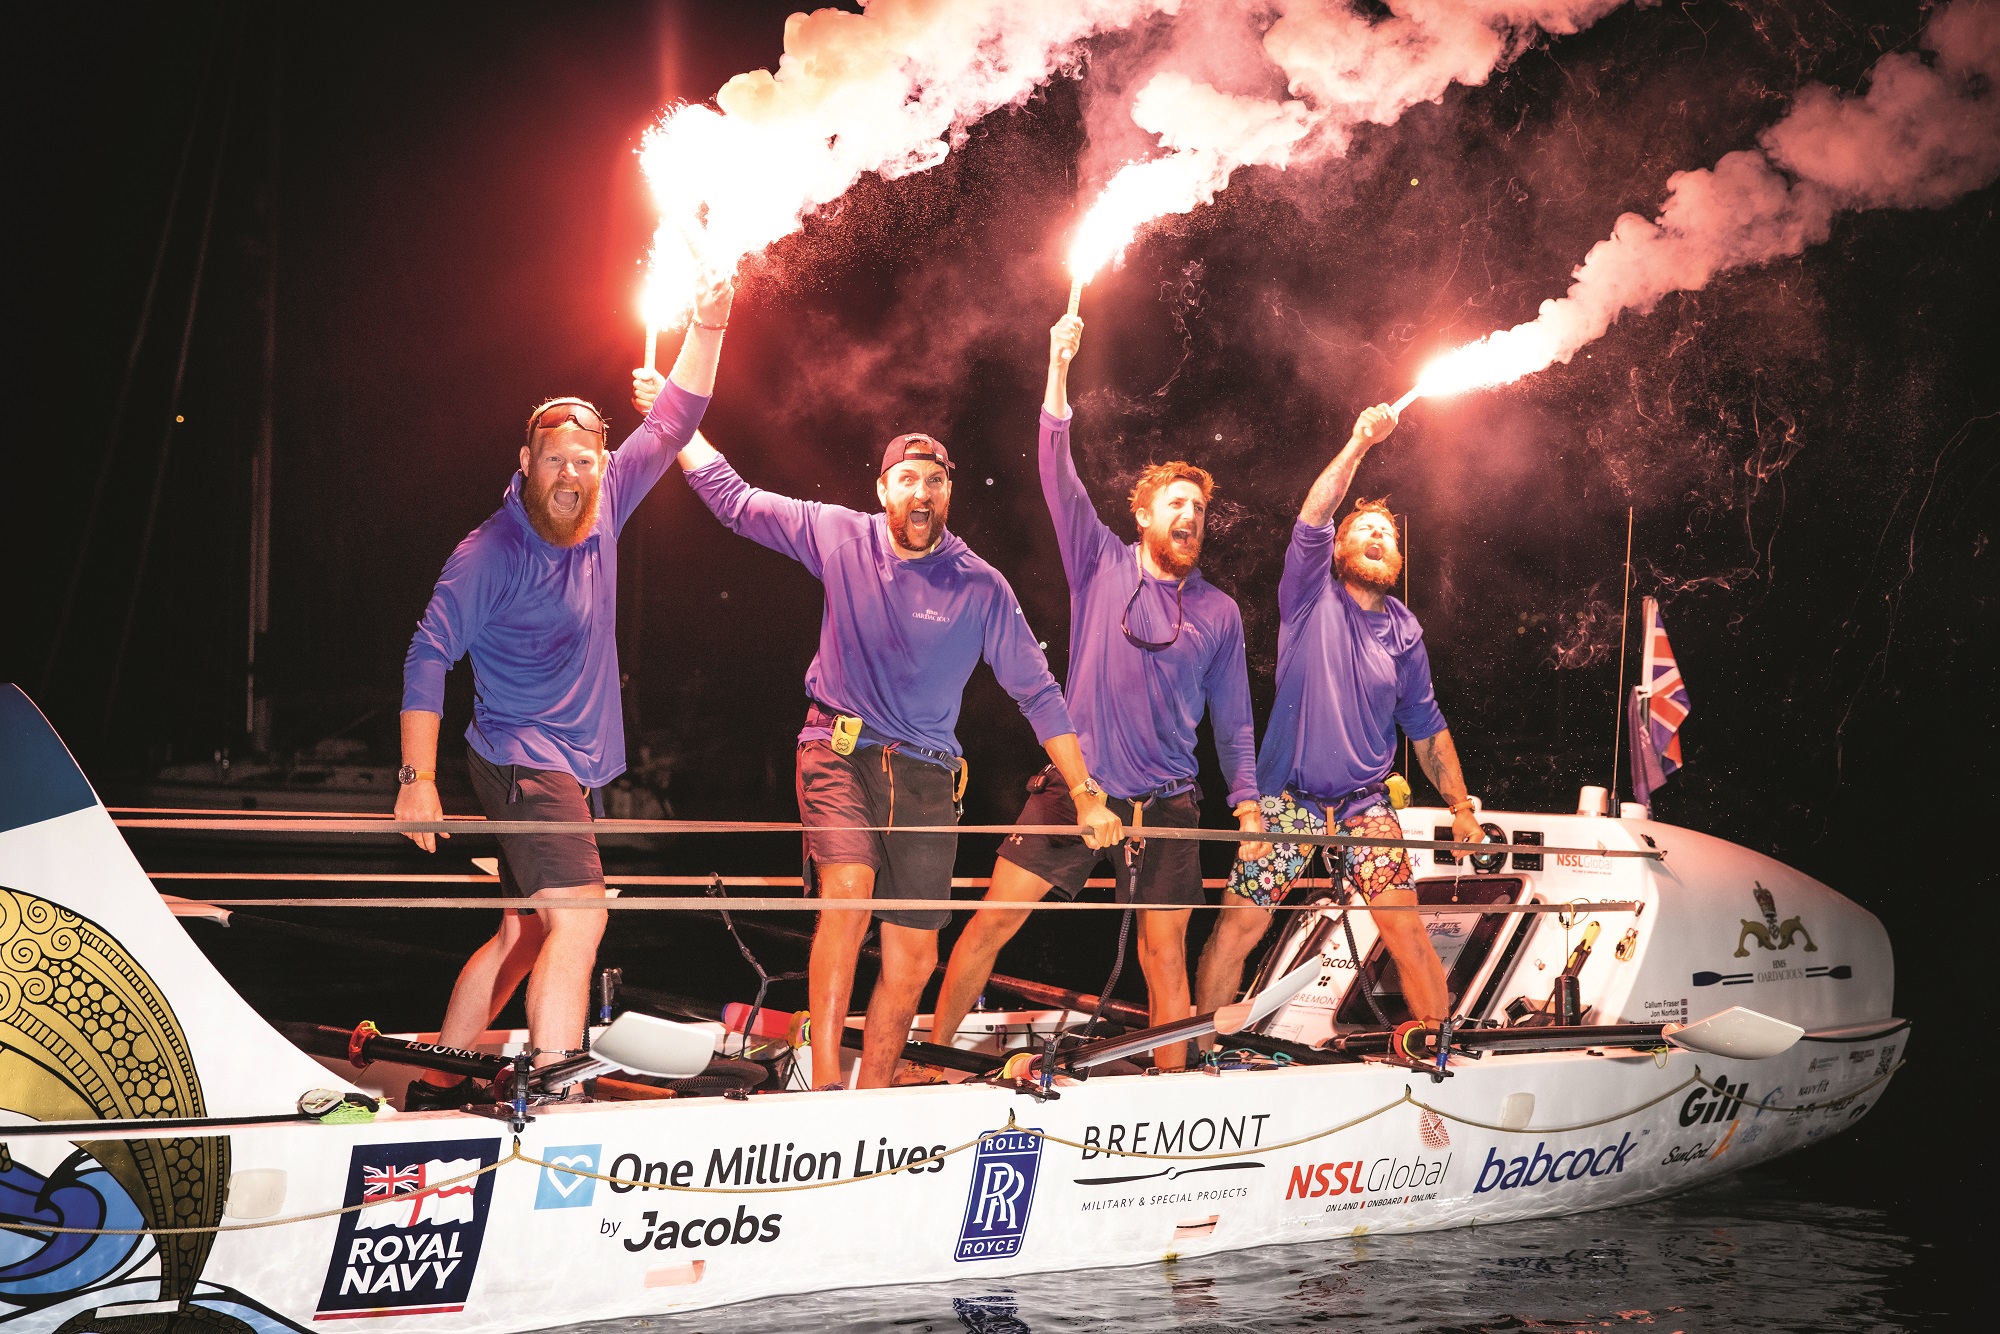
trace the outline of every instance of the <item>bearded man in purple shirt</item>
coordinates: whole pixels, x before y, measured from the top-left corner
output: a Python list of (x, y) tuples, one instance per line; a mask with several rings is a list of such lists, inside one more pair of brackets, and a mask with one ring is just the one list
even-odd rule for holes
[[(645, 420), (615, 451), (606, 451), (608, 425), (591, 404), (573, 397), (548, 400), (530, 413), (516, 471), (495, 514), (461, 542), (448, 561), (406, 655), (397, 820), (442, 820), (435, 775), (446, 674), (461, 657), (471, 655), (475, 679), (474, 715), (466, 735), (473, 786), (489, 819), (584, 822), (601, 813), (601, 790), (626, 769), (615, 633), (617, 538), (625, 523), (697, 429), (711, 393), (734, 288), (726, 277), (705, 285), (665, 393), (651, 370), (634, 374), (648, 389)], [(499, 836), (501, 889), (525, 903), (504, 911), (500, 929), (467, 961), (456, 982), (438, 1038), (441, 1045), (466, 1048), (485, 1030), (526, 977), (528, 1030), (540, 1064), (581, 1047), (592, 967), (608, 914), (601, 908), (531, 908), (535, 898), (602, 898), (605, 880), (593, 836), (582, 833)], [(464, 1106), (477, 1096), (472, 1081), (435, 1073), (410, 1085), (405, 1110)], [(409, 834), (428, 853), (445, 835)]]
[[(1154, 1025), (1187, 1017), (1191, 1000), (1184, 942), (1193, 907), (1205, 904), (1197, 843), (1162, 839), (1138, 847), (1142, 828), (1198, 826), (1196, 734), (1202, 715), (1210, 715), (1231, 804), (1243, 830), (1263, 829), (1256, 785), (1254, 731), (1241, 613), (1233, 599), (1205, 580), (1197, 567), (1213, 483), (1208, 473), (1181, 461), (1148, 467), (1128, 499), (1141, 540), (1125, 543), (1100, 519), (1071, 459), (1066, 379), (1084, 329), (1080, 318), (1067, 314), (1054, 326), (1038, 453), (1041, 479), (1071, 593), (1071, 650), (1066, 697), (1092, 777), (1127, 824), (1127, 851), (1111, 857), (1118, 898), (1150, 909), (1139, 914), (1138, 950)], [(1028, 910), (1007, 905), (1033, 903), (1052, 892), (1073, 899), (1105, 853), (1072, 836), (1014, 834), (1001, 847), (984, 908), (969, 922), (954, 948), (934, 1015), (932, 1041), (948, 1044), (990, 975), (999, 951), (1027, 920)], [(1020, 825), (1072, 823), (1078, 790), (1065, 794), (1053, 771), (1031, 779)], [(1185, 1042), (1155, 1049), (1158, 1066), (1179, 1069), (1187, 1059)], [(1269, 848), (1246, 843), (1242, 856), (1262, 856)]]
[[(1333, 519), (1366, 452), (1393, 432), (1397, 419), (1386, 404), (1363, 411), (1348, 442), (1312, 485), (1293, 530), (1279, 589), (1281, 619), (1275, 701), (1257, 764), (1266, 827), (1272, 834), (1338, 832), (1402, 840), (1404, 834), (1387, 790), (1399, 729), (1410, 738), (1421, 767), (1449, 804), (1457, 842), (1483, 841), (1444, 716), (1436, 704), (1421, 627), (1406, 605), (1390, 594), (1403, 568), (1393, 517), (1384, 504), (1363, 501), (1336, 526)], [(1197, 1001), (1206, 1010), (1235, 1000), (1246, 956), (1264, 934), (1274, 904), (1283, 900), (1309, 860), (1309, 849), (1276, 840), (1269, 857), (1236, 863), (1218, 922), (1198, 966)], [(1443, 966), (1417, 912), (1375, 913), (1374, 920), (1398, 971), (1413, 1017), (1433, 1026), (1450, 1013)], [(1373, 906), (1415, 905), (1410, 863), (1402, 848), (1353, 845), (1327, 850), (1329, 869)]]
[[(882, 833), (892, 827), (955, 825), (966, 770), (955, 732), (965, 681), (982, 658), (1022, 710), (1066, 784), (1087, 785), (1087, 767), (1061, 693), (1005, 579), (945, 528), (952, 493), (949, 449), (930, 436), (912, 432), (890, 440), (881, 461), (876, 515), (752, 488), (698, 433), (679, 457), (692, 488), (726, 527), (802, 563), (826, 589), (819, 646), (805, 679), (808, 708), (797, 746), (797, 790), (809, 880), (823, 899), (874, 900), (882, 907), (821, 912), (808, 964), (814, 1089), (843, 1088), (841, 1047), (858, 955), (871, 915), (881, 920), (882, 969), (871, 995), (855, 1088), (891, 1084), (923, 990), (936, 968), (937, 931), (949, 920), (949, 911), (897, 909), (895, 899), (949, 899), (957, 835)], [(1121, 838), (1120, 822), (1101, 796), (1086, 794), (1078, 800), (1077, 824), (1091, 847), (1107, 846)]]

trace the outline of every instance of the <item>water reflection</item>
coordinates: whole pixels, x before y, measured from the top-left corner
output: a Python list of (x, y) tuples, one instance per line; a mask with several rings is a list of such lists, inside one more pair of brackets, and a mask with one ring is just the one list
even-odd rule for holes
[(1820, 1203), (1786, 1183), (1752, 1174), (1657, 1204), (1503, 1227), (1283, 1246), (1152, 1266), (861, 1290), (770, 1300), (680, 1317), (609, 1322), (575, 1327), (590, 1334), (620, 1334), (644, 1328), (658, 1333), (761, 1334), (804, 1329), (913, 1334), (1017, 1334), (1324, 1329), (1465, 1332), (1647, 1328), (1654, 1331), (1776, 1331), (1911, 1327), (1911, 1312), (1898, 1309), (1896, 1277), (1913, 1261), (1913, 1244), (1875, 1210)]

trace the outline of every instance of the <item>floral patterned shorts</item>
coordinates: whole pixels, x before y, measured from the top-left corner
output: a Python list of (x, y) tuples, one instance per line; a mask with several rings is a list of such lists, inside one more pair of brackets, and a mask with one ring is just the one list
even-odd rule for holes
[[(1351, 845), (1322, 849), (1330, 873), (1350, 881), (1368, 903), (1386, 890), (1407, 887), (1413, 878), (1406, 848)], [(1227, 890), (1266, 908), (1282, 901), (1305, 868), (1310, 856), (1309, 845), (1285, 843), (1274, 838), (1272, 853), (1260, 859), (1234, 862)], [(1277, 797), (1262, 797), (1260, 803), (1266, 830), (1273, 835), (1326, 833), (1326, 821), (1321, 811), (1300, 802), (1288, 791)], [(1405, 837), (1399, 818), (1386, 800), (1379, 800), (1339, 822), (1337, 833), (1400, 839)]]

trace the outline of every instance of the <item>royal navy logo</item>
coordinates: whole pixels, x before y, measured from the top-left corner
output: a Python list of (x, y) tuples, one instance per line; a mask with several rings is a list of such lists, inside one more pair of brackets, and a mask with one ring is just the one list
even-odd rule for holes
[(1020, 1252), (1027, 1227), (1041, 1161), (1042, 1139), (1038, 1130), (1006, 1130), (987, 1134), (976, 1149), (965, 1214), (957, 1240), (955, 1259), (960, 1262), (1012, 1257)]
[(498, 1139), (356, 1145), (352, 1152), (343, 1212), (315, 1320), (460, 1311), (465, 1306), (476, 1269), (493, 1190), (493, 1173), (471, 1175), (498, 1162)]

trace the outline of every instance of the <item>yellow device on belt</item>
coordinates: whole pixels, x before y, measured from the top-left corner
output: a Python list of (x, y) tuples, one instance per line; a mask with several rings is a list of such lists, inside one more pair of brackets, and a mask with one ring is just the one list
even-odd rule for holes
[(831, 728), (830, 743), (832, 749), (835, 753), (843, 756), (852, 754), (859, 739), (863, 723), (861, 717), (848, 715), (836, 715)]
[(1409, 803), (1412, 789), (1408, 780), (1402, 774), (1392, 772), (1386, 778), (1384, 784), (1392, 809), (1403, 810)]

